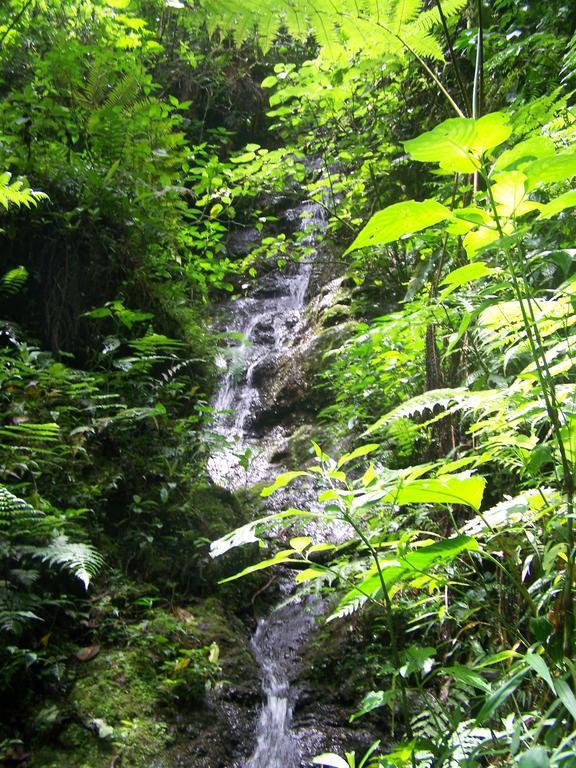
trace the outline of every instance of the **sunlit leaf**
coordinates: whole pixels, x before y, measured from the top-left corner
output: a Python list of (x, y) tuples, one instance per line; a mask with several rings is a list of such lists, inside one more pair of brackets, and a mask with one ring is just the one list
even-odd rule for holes
[(308, 546), (311, 542), (311, 537), (295, 537), (289, 540), (290, 545), (297, 553), (301, 554)]
[(500, 270), (490, 267), (484, 261), (476, 261), (454, 270), (446, 276), (442, 282), (442, 285), (448, 285), (452, 290), (468, 283), (499, 272)]
[(576, 175), (576, 153), (572, 154), (563, 154), (552, 157), (548, 157), (537, 160), (525, 166), (523, 170), (527, 178), (526, 185), (527, 190), (531, 190), (539, 184), (544, 183), (551, 183), (564, 181)]
[(404, 236), (413, 234), (445, 220), (450, 219), (454, 216), (449, 209), (436, 201), (431, 199), (420, 202), (408, 201), (395, 204), (375, 214), (361, 231), (346, 252), (346, 254), (364, 247), (390, 243)]
[(371, 453), (372, 453), (380, 448), (380, 444), (367, 444), (354, 449), (352, 452), (342, 455), (338, 461), (337, 467), (339, 468), (345, 464), (350, 462), (357, 458), (363, 457)]
[(540, 213), (538, 217), (540, 219), (547, 219), (552, 217), (569, 208), (576, 207), (576, 190), (572, 190), (553, 199), (546, 204), (540, 206)]
[(272, 485), (265, 488), (261, 491), (261, 496), (265, 497), (269, 496), (278, 490), (286, 486), (294, 480), (295, 478), (303, 476), (311, 476), (307, 471), (289, 471), (278, 476)]
[(479, 476), (468, 476), (464, 474), (457, 474), (453, 475), (444, 475), (435, 478), (419, 479), (407, 482), (392, 490), (382, 497), (382, 502), (391, 502), (399, 506), (416, 503), (462, 504), (478, 510), (481, 504), (486, 480)]
[(493, 166), (493, 172), (497, 172), (507, 170), (521, 170), (531, 162), (544, 157), (549, 157), (555, 154), (555, 148), (554, 143), (550, 138), (542, 136), (532, 137), (516, 145), (511, 149), (507, 150), (500, 154)]
[[(414, 579), (416, 575), (420, 576), (427, 573), (434, 567), (447, 564), (466, 551), (474, 551), (478, 549), (478, 544), (474, 538), (466, 536), (459, 536), (449, 539), (445, 539), (428, 546), (417, 549), (388, 560), (380, 559), (380, 566), (385, 585), (388, 590), (395, 585)], [(335, 612), (330, 616), (330, 620), (345, 614), (350, 607), (354, 608), (363, 604), (369, 599), (378, 599), (381, 592), (380, 576), (373, 566), (365, 578), (353, 589), (344, 596)]]
[(288, 562), (301, 562), (301, 560), (294, 559), (295, 550), (291, 549), (279, 552), (273, 557), (247, 567), (241, 571), (229, 577), (220, 580), (219, 583), (226, 583), (240, 578), (260, 570), (266, 569), (272, 566)]
[(443, 170), (461, 173), (473, 173), (479, 169), (482, 155), (488, 150), (504, 142), (510, 135), (512, 130), (505, 113), (495, 112), (475, 120), (471, 118), (453, 118), (445, 121), (430, 131), (414, 139), (404, 142), (405, 148), (415, 160), (423, 162), (437, 162)]

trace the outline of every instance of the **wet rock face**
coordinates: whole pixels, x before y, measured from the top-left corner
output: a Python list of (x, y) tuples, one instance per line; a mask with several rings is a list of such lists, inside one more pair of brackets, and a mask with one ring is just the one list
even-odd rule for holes
[(262, 370), (258, 385), (261, 389), (259, 410), (251, 422), (251, 428), (260, 433), (277, 424), (288, 421), (291, 427), (296, 427), (311, 420), (322, 405), (322, 393), (315, 388), (317, 374), (321, 371), (324, 365), (324, 355), (329, 351), (345, 341), (356, 329), (356, 323), (351, 321), (324, 329), (312, 324), (309, 330), (300, 337), (298, 345), (291, 349), (287, 349), (284, 354), (274, 361), (274, 366), (267, 371)]

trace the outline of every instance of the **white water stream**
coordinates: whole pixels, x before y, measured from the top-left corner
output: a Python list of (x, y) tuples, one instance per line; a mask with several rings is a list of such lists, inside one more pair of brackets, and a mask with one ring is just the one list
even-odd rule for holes
[[(294, 347), (301, 330), (312, 268), (312, 261), (303, 261), (282, 272), (275, 272), (263, 278), (252, 291), (230, 303), (226, 331), (234, 335), (237, 343), (228, 349), (226, 367), (214, 405), (220, 413), (215, 426), (217, 431), (231, 442), (229, 446), (212, 457), (209, 463), (210, 476), (217, 483), (232, 490), (272, 478), (283, 469), (270, 465), (270, 455), (283, 437), (283, 428), (279, 425), (256, 433), (252, 426), (261, 409), (264, 389), (275, 374), (277, 361)], [(320, 606), (312, 602), (293, 600), (279, 606), (259, 622), (252, 641), (254, 655), (260, 667), (265, 701), (257, 727), (256, 748), (244, 768), (296, 768), (301, 765), (298, 744), (291, 729), (294, 693), (291, 684), (303, 643), (311, 631)], [(322, 208), (317, 204), (305, 203), (285, 214), (288, 218), (299, 219), (299, 227), (308, 232), (305, 244), (314, 245), (316, 235), (325, 227)], [(292, 592), (292, 586), (288, 579), (282, 584), (287, 597)], [(250, 460), (241, 464), (242, 456)]]

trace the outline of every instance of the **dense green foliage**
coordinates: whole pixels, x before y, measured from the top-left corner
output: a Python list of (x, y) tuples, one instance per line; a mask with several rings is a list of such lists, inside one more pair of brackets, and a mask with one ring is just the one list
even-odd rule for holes
[[(123, 755), (127, 765), (144, 765), (170, 742), (169, 708), (199, 708), (218, 678), (220, 645), (233, 646), (237, 625), (214, 596), (223, 576), (228, 604), (242, 613), (245, 594), (234, 579), (277, 565), (293, 565), (301, 589), (320, 592), (333, 602), (328, 626), (366, 616), (362, 656), (371, 690), (360, 691), (351, 720), (386, 726), (383, 742), (364, 756), (322, 755), (315, 762), (330, 766), (573, 766), (576, 737), (574, 465), (576, 416), (574, 367), (576, 114), (575, 109), (576, 13), (569, 3), (453, 0), (316, 3), (278, 0), (188, 3), (177, 0), (7, 0), (0, 10), (0, 305), (0, 645), (4, 756), (19, 761), (32, 742), (32, 765), (52, 765), (51, 739), (94, 768)], [(322, 404), (313, 426), (319, 445), (261, 494), (266, 498), (298, 478), (317, 485), (319, 506), (248, 521), (239, 500), (208, 482), (206, 461), (224, 440), (210, 428), (218, 336), (209, 323), (214, 304), (268, 270), (309, 254), (308, 240), (277, 228), (274, 200), (316, 199), (327, 211), (329, 247), (353, 289), (339, 341), (326, 355), (315, 383)], [(267, 534), (281, 518), (296, 525), (290, 543), (259, 562), (237, 560), (224, 572), (207, 554), (211, 538), (216, 555)], [(344, 544), (318, 543), (297, 528), (310, 515), (347, 524), (350, 536)], [(35, 695), (71, 705), (73, 718), (31, 719)], [(81, 649), (97, 655), (102, 642), (111, 654), (74, 678), (70, 657)], [(256, 231), (259, 239), (248, 254), (229, 247), (231, 231)], [(119, 700), (103, 707), (119, 675), (129, 680)], [(96, 733), (98, 748), (84, 745), (80, 727)], [(52, 723), (36, 735), (26, 722)]]

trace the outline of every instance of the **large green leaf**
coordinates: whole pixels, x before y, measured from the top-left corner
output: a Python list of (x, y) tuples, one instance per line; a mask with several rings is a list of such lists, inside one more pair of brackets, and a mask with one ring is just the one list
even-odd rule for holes
[(500, 270), (490, 267), (484, 261), (476, 261), (454, 270), (447, 275), (441, 283), (447, 286), (446, 290), (442, 292), (442, 298), (447, 297), (451, 292), (464, 285), (495, 273), (498, 273)]
[(545, 219), (550, 218), (571, 207), (576, 207), (576, 190), (571, 190), (550, 201), (546, 204), (540, 207), (539, 219)]
[(548, 157), (536, 160), (524, 167), (523, 171), (527, 178), (526, 185), (526, 189), (530, 191), (539, 184), (544, 183), (552, 183), (564, 181), (576, 175), (576, 153), (562, 154), (552, 157)]
[(549, 768), (550, 762), (547, 750), (543, 747), (535, 746), (518, 756), (518, 764), (519, 768)]
[(232, 581), (260, 570), (266, 569), (272, 566), (288, 562), (300, 562), (302, 561), (292, 557), (296, 554), (296, 550), (292, 549), (279, 552), (273, 557), (247, 567), (241, 571), (229, 577), (220, 580), (219, 583), (224, 583)]
[(408, 201), (395, 204), (375, 214), (361, 231), (346, 252), (347, 253), (366, 247), (392, 242), (404, 236), (416, 233), (438, 223), (454, 217), (449, 209), (435, 200), (428, 199), (422, 202)]
[(358, 447), (351, 452), (343, 455), (339, 459), (337, 464), (337, 468), (341, 467), (345, 464), (358, 458), (363, 457), (371, 453), (380, 448), (380, 444), (367, 444)]
[(282, 474), (277, 477), (272, 485), (267, 487), (262, 490), (261, 495), (262, 497), (266, 497), (272, 494), (276, 491), (286, 486), (294, 480), (295, 478), (303, 476), (310, 476), (308, 472), (304, 471), (289, 471)]
[(549, 157), (555, 154), (555, 147), (553, 141), (547, 137), (533, 137), (519, 143), (511, 149), (500, 154), (493, 167), (493, 171), (497, 172), (507, 170), (522, 170), (528, 164), (538, 159), (545, 157)]
[(526, 178), (525, 174), (519, 171), (509, 171), (498, 175), (496, 183), (492, 187), (492, 194), (497, 205), (498, 215), (503, 218), (507, 218), (518, 217), (538, 208), (538, 204), (526, 199)]
[[(428, 546), (413, 550), (405, 554), (399, 555), (392, 559), (380, 561), (384, 582), (387, 589), (401, 582), (409, 580), (426, 573), (435, 566), (448, 564), (464, 551), (474, 551), (478, 549), (478, 544), (474, 538), (467, 536), (458, 536), (453, 538), (440, 541)], [(346, 614), (350, 609), (366, 602), (367, 599), (379, 597), (381, 590), (380, 576), (373, 565), (363, 580), (345, 595), (330, 619)]]
[(471, 476), (464, 474), (448, 474), (433, 478), (411, 480), (385, 493), (380, 500), (384, 502), (391, 502), (399, 506), (422, 503), (459, 504), (469, 506), (477, 511), (480, 507), (486, 482), (484, 478), (475, 475)]
[(349, 721), (352, 722), (358, 718), (376, 709), (386, 705), (393, 701), (396, 694), (395, 689), (389, 689), (385, 691), (380, 690), (376, 691), (370, 691), (363, 699), (358, 710), (350, 716)]
[(415, 160), (423, 162), (437, 162), (443, 170), (462, 173), (472, 173), (479, 169), (482, 155), (488, 150), (504, 142), (510, 135), (512, 130), (504, 113), (495, 112), (478, 119), (466, 118), (453, 118), (445, 121), (432, 130), (404, 143), (405, 148)]

